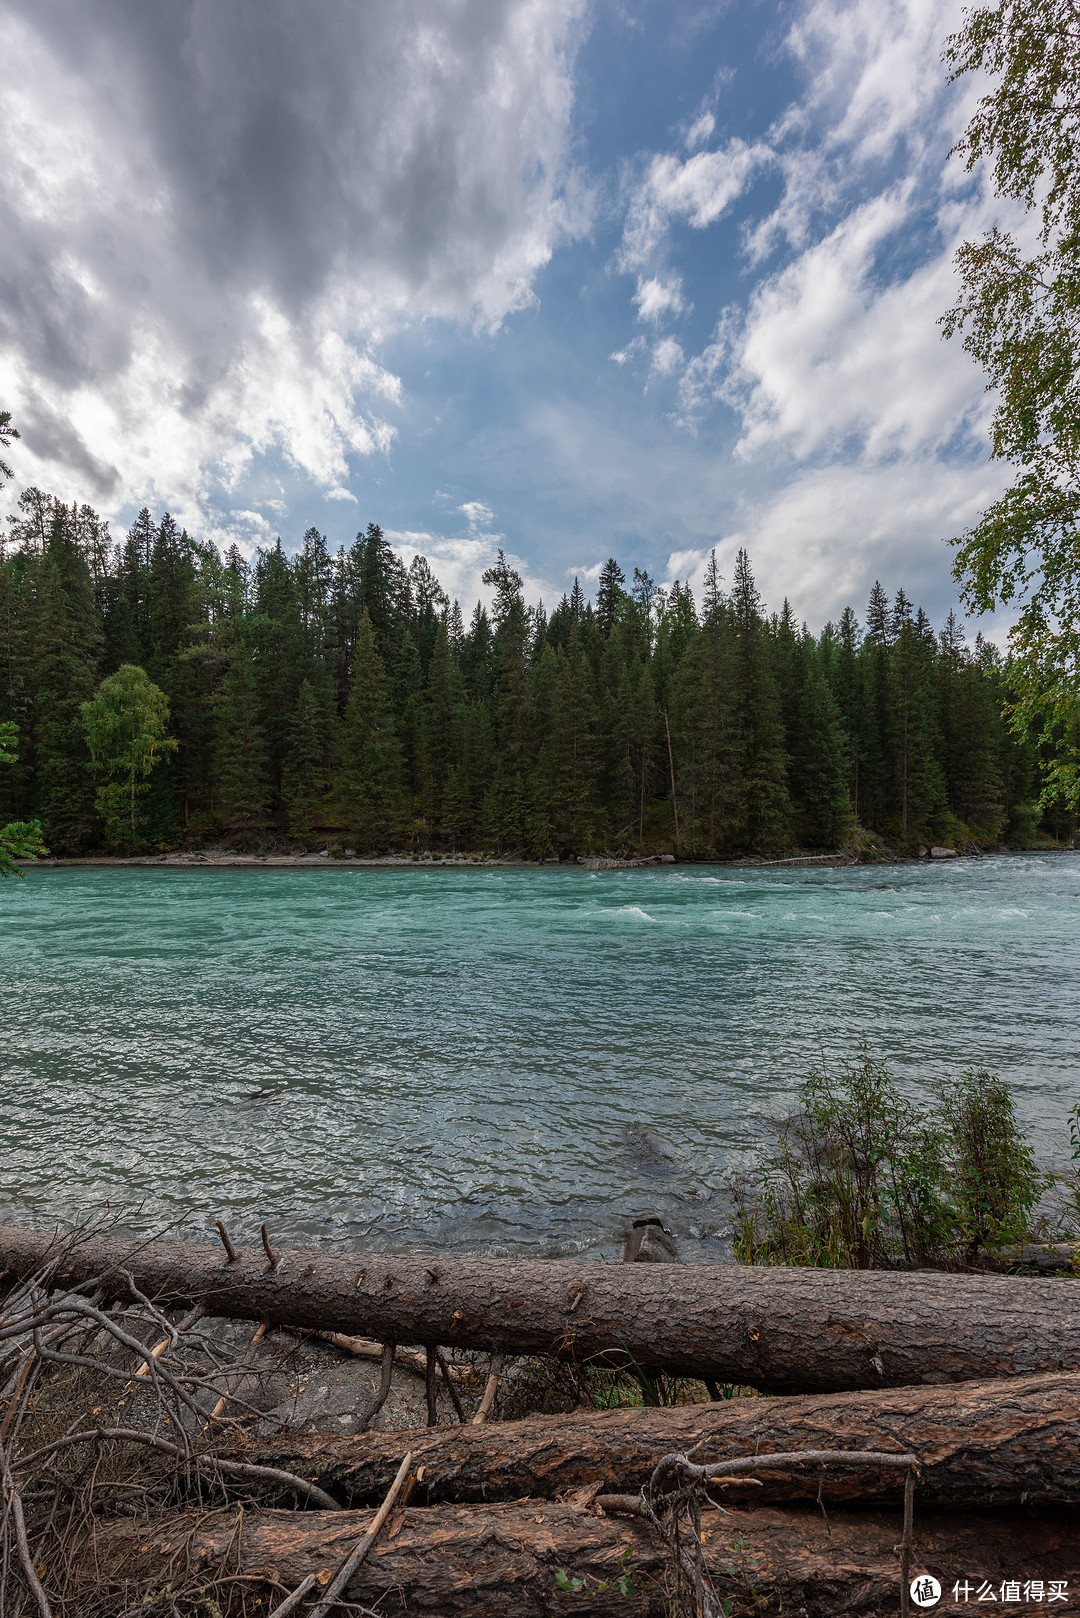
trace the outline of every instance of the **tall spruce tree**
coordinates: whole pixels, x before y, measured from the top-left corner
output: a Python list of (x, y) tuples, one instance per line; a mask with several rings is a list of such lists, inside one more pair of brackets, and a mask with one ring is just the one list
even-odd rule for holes
[(737, 557), (730, 600), (734, 636), (732, 737), (741, 792), (739, 840), (748, 848), (760, 853), (775, 853), (788, 845), (791, 835), (791, 805), (787, 787), (787, 763), (780, 699), (758, 593), (746, 551), (740, 548)]
[(387, 677), (370, 614), (365, 606), (359, 623), (353, 670), (353, 683), (343, 719), (342, 736), (343, 769), (342, 774), (343, 795), (346, 811), (359, 848), (373, 850), (387, 846), (401, 822), (403, 813), (402, 759), (387, 689)]
[(217, 710), (214, 787), (215, 806), (235, 842), (247, 848), (262, 840), (267, 835), (268, 760), (260, 719), (256, 673), (251, 647), (240, 641), (231, 656)]
[(329, 785), (330, 763), (333, 751), (335, 722), (329, 672), (324, 670), (321, 679), (305, 679), (301, 684), (290, 720), (287, 746), (282, 773), (282, 796), (288, 817), (289, 835), (303, 843), (310, 839), (324, 805)]
[(36, 806), (46, 840), (57, 854), (79, 853), (93, 840), (95, 815), (93, 788), (89, 772), (90, 757), (82, 722), (81, 705), (92, 698), (97, 685), (103, 635), (88, 566), (79, 549), (69, 511), (58, 504), (54, 506), (41, 568), (40, 613), (34, 675), (36, 694)]

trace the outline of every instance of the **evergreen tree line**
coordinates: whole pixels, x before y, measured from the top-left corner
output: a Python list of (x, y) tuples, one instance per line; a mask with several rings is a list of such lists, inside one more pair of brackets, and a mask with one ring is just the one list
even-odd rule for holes
[[(484, 576), (494, 603), (476, 607), (467, 626), (420, 555), (406, 569), (376, 524), (334, 555), (315, 528), (292, 557), (277, 543), (248, 562), (234, 546), (224, 554), (144, 509), (121, 544), (94, 512), (28, 490), (0, 555), (0, 721), (18, 725), (18, 763), (0, 773), (0, 820), (39, 817), (52, 851), (159, 849), (222, 837), (232, 847), (345, 845), (366, 850), (413, 845), (519, 850), (532, 856), (663, 847), (698, 856), (833, 848), (868, 831), (899, 847), (958, 840), (1026, 842), (1073, 832), (1066, 809), (1038, 810), (1039, 744), (1011, 733), (1002, 718), (1008, 673), (995, 649), (979, 639), (970, 647), (954, 615), (939, 633), (901, 590), (892, 600), (875, 584), (862, 625), (850, 607), (816, 638), (784, 608), (767, 615), (743, 551), (727, 589), (711, 557), (700, 606), (684, 583), (661, 589), (636, 567), (629, 584), (615, 559), (603, 566), (592, 602), (577, 582), (551, 612), (525, 605), (520, 578), (502, 557)], [(126, 741), (116, 769), (101, 750), (123, 731)]]

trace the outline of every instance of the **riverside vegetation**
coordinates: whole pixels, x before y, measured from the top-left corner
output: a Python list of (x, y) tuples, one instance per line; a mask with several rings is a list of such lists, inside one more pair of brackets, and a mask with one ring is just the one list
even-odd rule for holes
[(19, 761), (0, 772), (0, 823), (38, 820), (52, 853), (137, 852), (223, 839), (234, 849), (482, 847), (534, 857), (661, 847), (699, 858), (885, 843), (904, 854), (929, 843), (1038, 847), (1072, 836), (1076, 815), (1063, 798), (1039, 801), (1039, 774), (1075, 742), (1073, 721), (1016, 732), (1002, 716), (1012, 697), (1007, 667), (990, 643), (968, 644), (954, 615), (938, 633), (901, 589), (892, 600), (875, 584), (862, 623), (850, 607), (816, 637), (784, 606), (767, 615), (743, 551), (727, 590), (711, 558), (700, 606), (683, 582), (661, 590), (637, 568), (629, 585), (615, 559), (604, 565), (591, 603), (578, 583), (551, 611), (525, 606), (521, 580), (503, 557), (484, 576), (494, 595), (492, 612), (477, 604), (467, 626), (420, 555), (406, 569), (376, 524), (335, 554), (313, 528), (293, 557), (278, 543), (247, 562), (234, 546), (225, 555), (145, 510), (120, 544), (93, 510), (27, 490), (0, 556), (0, 722), (18, 729)]
[[(934, 1105), (923, 1109), (898, 1091), (885, 1066), (866, 1058), (838, 1078), (814, 1071), (802, 1083), (797, 1114), (779, 1124), (775, 1147), (759, 1152), (756, 1170), (735, 1176), (735, 1252), (741, 1262), (860, 1269), (928, 1266), (958, 1270), (1034, 1257), (1039, 1245), (1080, 1236), (1080, 1179), (1040, 1170), (1017, 1122), (1009, 1086), (991, 1073), (973, 1070), (942, 1085)], [(1045, 1193), (1064, 1188), (1068, 1207), (1053, 1220), (1037, 1214)], [(1073, 1162), (1080, 1165), (1080, 1104), (1068, 1116)], [(1071, 1267), (1068, 1253), (1058, 1255), (1063, 1268)]]

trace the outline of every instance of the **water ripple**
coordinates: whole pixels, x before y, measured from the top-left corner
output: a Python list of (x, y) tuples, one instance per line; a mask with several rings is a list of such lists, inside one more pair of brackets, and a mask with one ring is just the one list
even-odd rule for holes
[(0, 906), (0, 968), (8, 1011), (0, 1081), (0, 1217), (39, 1223), (104, 1204), (142, 1204), (141, 1225), (179, 1218), (206, 1229), (219, 1214), (246, 1237), (265, 1220), (282, 1240), (615, 1255), (628, 1219), (657, 1211), (704, 1256), (719, 1250), (725, 1227), (724, 1175), (759, 1136), (764, 1120), (789, 1106), (799, 1077), (811, 1065), (869, 1051), (888, 1060), (912, 1092), (974, 1063), (998, 1069), (1016, 1088), (1026, 1121), (1045, 1150), (1060, 1151), (1063, 1116), (1077, 1095), (1079, 866), (1064, 855), (852, 870), (337, 870), (42, 869), (5, 889)]

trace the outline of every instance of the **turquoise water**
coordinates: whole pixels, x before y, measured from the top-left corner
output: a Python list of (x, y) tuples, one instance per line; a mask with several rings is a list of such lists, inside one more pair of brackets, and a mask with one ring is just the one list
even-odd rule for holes
[(718, 1256), (727, 1232), (725, 1174), (791, 1101), (800, 1074), (822, 1059), (838, 1064), (864, 1044), (912, 1090), (977, 1063), (1008, 1077), (1041, 1150), (1062, 1156), (1065, 1112), (1080, 1095), (1080, 859), (1066, 854), (843, 870), (692, 867), (592, 873), (579, 869), (297, 869), (42, 868), (0, 890), (0, 970), (4, 1005), (0, 1070), (0, 1219), (33, 1224), (111, 1204), (142, 1228), (173, 1220), (208, 1229), (219, 1215), (237, 1236), (252, 1237), (263, 1220), (280, 1240), (615, 1255), (629, 1217), (658, 1211), (687, 1243), (687, 1256)]

